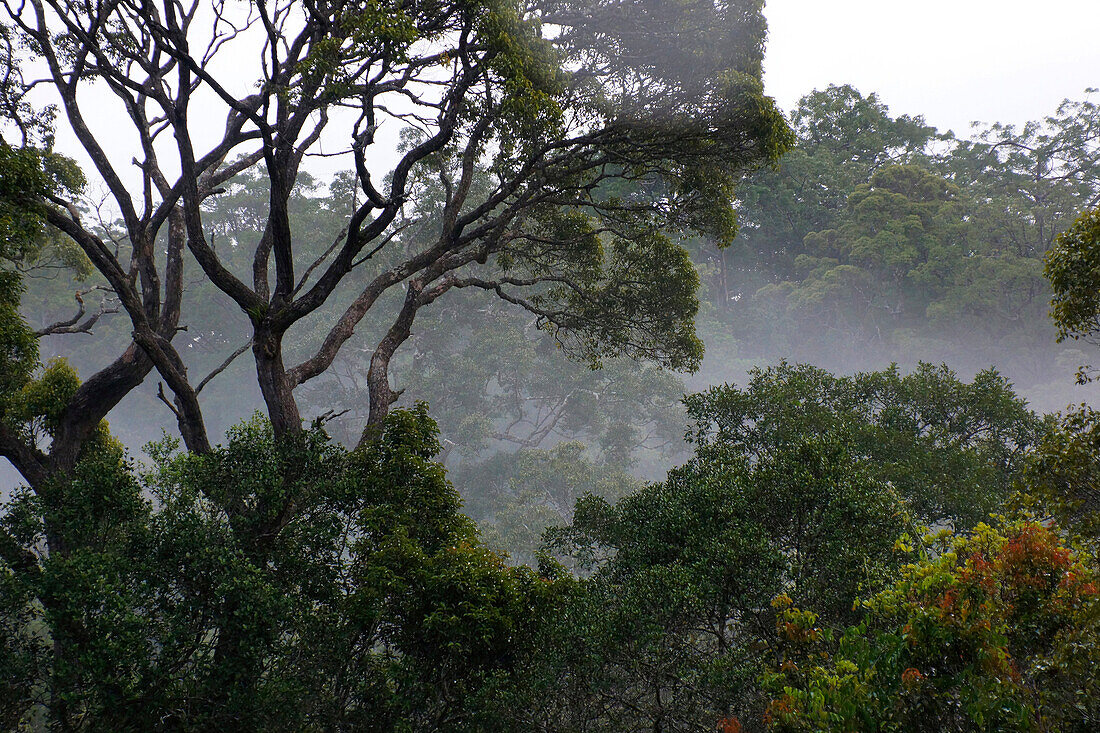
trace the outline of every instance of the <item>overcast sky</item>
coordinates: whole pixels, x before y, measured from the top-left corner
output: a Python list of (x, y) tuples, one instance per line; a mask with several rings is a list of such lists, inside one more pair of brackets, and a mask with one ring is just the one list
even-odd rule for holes
[(1100, 0), (810, 0), (766, 0), (769, 35), (766, 57), (766, 89), (784, 109), (791, 109), (802, 93), (834, 83), (850, 83), (865, 93), (877, 91), (893, 113), (923, 114), (931, 124), (965, 135), (972, 120), (1019, 123), (1051, 114), (1063, 98), (1082, 98), (1085, 87), (1100, 87)]

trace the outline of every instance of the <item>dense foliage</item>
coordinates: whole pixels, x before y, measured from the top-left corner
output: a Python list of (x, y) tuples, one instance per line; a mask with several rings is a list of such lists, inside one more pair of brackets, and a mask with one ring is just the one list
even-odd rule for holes
[(924, 556), (905, 566), (897, 583), (859, 604), (865, 618), (836, 637), (826, 628), (819, 628), (817, 614), (794, 607), (789, 596), (778, 596), (779, 666), (765, 681), (777, 695), (764, 714), (771, 731), (941, 731), (945, 730), (1082, 731), (1094, 729), (1098, 722), (1100, 604), (1095, 557), (1069, 548), (1054, 530), (1034, 522), (1014, 522), (998, 528), (980, 524), (971, 535), (935, 537)]
[[(239, 424), (210, 455), (180, 453), (172, 440), (149, 447), (156, 465), (139, 472), (111, 441), (85, 455), (72, 475), (45, 493), (20, 492), (4, 507), (3, 642), (2, 719), (5, 729), (42, 725), (65, 730), (480, 730), (493, 709), (510, 702), (502, 689), (538, 650), (533, 644), (536, 625), (550, 622), (571, 582), (508, 566), (483, 545), (433, 456), (440, 450), (434, 426), (421, 409), (390, 414), (382, 438), (360, 452), (348, 453), (315, 427), (294, 439), (277, 440), (262, 417)], [(63, 549), (41, 554), (46, 533)]]
[[(643, 486), (585, 462), (580, 444), (518, 454), (498, 467), (500, 490), (515, 492), (487, 526), (491, 542), (517, 546), (538, 571), (488, 550), (434, 458), (442, 448), (425, 409), (392, 411), (378, 440), (351, 453), (330, 440), (320, 426), (281, 440), (261, 416), (239, 425), (209, 454), (182, 453), (171, 439), (147, 447), (153, 465), (136, 469), (103, 425), (70, 476), (45, 491), (20, 490), (2, 508), (4, 725), (119, 730), (261, 729), (266, 730), (681, 730), (770, 726), (782, 730), (956, 728), (1085, 730), (1094, 720), (1096, 601), (1091, 554), (1069, 548), (1053, 529), (1028, 521), (921, 541), (921, 513), (970, 527), (977, 507), (1002, 507), (1008, 482), (1022, 482), (1036, 495), (1081, 462), (1069, 423), (1042, 440), (1035, 458), (1016, 455), (1041, 424), (992, 372), (969, 384), (933, 367), (836, 377), (812, 367), (783, 365), (756, 373), (745, 388), (727, 387), (691, 398), (693, 457), (661, 482)], [(80, 382), (62, 361), (23, 388), (28, 429), (54, 431), (56, 410)], [(542, 524), (571, 523), (549, 532), (546, 550), (536, 547), (529, 506), (563, 506), (578, 485), (594, 491)]]
[(1039, 438), (1043, 424), (992, 371), (965, 384), (947, 369), (925, 365), (909, 376), (895, 370), (838, 377), (815, 367), (785, 364), (754, 373), (745, 387), (724, 386), (687, 398), (694, 456), (667, 476), (615, 502), (593, 494), (579, 500), (570, 526), (548, 532), (549, 549), (586, 579), (566, 608), (570, 623), (540, 660), (553, 693), (540, 711), (550, 730), (703, 730), (734, 714), (744, 726), (762, 721), (769, 696), (761, 681), (779, 649), (773, 633), (779, 611), (771, 603), (779, 594), (820, 613), (821, 623), (840, 629), (860, 618), (854, 602), (889, 587), (920, 536), (922, 522), (949, 522), (968, 529), (1004, 504), (1012, 484), (1024, 475), (1026, 449)]
[[(1048, 253), (1045, 263), (1045, 272), (1054, 290), (1051, 315), (1058, 329), (1059, 340), (1070, 339), (1094, 339), (1100, 324), (1100, 303), (1097, 299), (1096, 281), (1098, 266), (1100, 262), (1100, 208), (1085, 213), (1058, 237), (1055, 247)], [(1086, 378), (1088, 372), (1084, 372), (1078, 378)]]
[(659, 726), (687, 730), (715, 720), (729, 709), (759, 705), (759, 652), (773, 623), (768, 601), (783, 589), (826, 605), (837, 620), (847, 618), (854, 595), (863, 587), (877, 587), (893, 566), (895, 542), (911, 525), (904, 503), (886, 483), (874, 477), (867, 463), (855, 456), (842, 436), (808, 437), (754, 464), (734, 445), (701, 449), (689, 463), (672, 471), (665, 482), (652, 485), (612, 505), (593, 496), (580, 502), (570, 528), (562, 532), (554, 544), (575, 563), (593, 573), (574, 612), (580, 622), (563, 644), (562, 697), (573, 706), (557, 712), (556, 730), (631, 730)]
[(905, 499), (919, 520), (929, 524), (947, 522), (966, 528), (984, 519), (1005, 502), (1028, 452), (1045, 432), (1042, 421), (1016, 396), (1005, 379), (992, 370), (979, 373), (970, 384), (961, 381), (946, 367), (923, 364), (906, 376), (897, 369), (838, 377), (817, 367), (785, 364), (752, 372), (745, 388), (716, 387), (685, 399), (694, 424), (692, 439), (703, 446), (729, 446), (758, 461), (815, 436), (838, 434), (850, 441), (853, 453), (866, 461), (878, 478), (887, 482)]
[(1062, 385), (1079, 361), (1080, 352), (1051, 346), (1056, 334), (1046, 316), (1052, 285), (1043, 278), (1043, 257), (1080, 214), (1100, 201), (1100, 110), (1090, 96), (1061, 104), (1050, 116), (1019, 127), (997, 123), (979, 126), (965, 137), (934, 129), (921, 117), (892, 116), (881, 100), (844, 84), (806, 94), (791, 115), (797, 143), (776, 169), (759, 171), (739, 191), (741, 231), (732, 248), (720, 251), (701, 246), (697, 259), (707, 264), (705, 282), (718, 324), (703, 329), (708, 341), (732, 337), (739, 357), (813, 361), (841, 372), (896, 362), (910, 367), (919, 361), (945, 361), (970, 373), (994, 364), (1015, 383), (1039, 395), (1051, 408), (1063, 408), (1066, 399), (1050, 400), (1051, 385)]

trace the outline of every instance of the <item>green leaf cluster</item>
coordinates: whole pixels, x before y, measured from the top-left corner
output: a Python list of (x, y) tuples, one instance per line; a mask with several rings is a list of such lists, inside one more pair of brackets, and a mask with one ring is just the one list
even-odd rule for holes
[[(422, 407), (392, 413), (377, 441), (353, 454), (333, 444), (319, 427), (278, 441), (266, 420), (258, 418), (239, 424), (210, 455), (178, 453), (171, 440), (149, 447), (155, 465), (141, 472), (113, 444), (86, 451), (73, 473), (34, 493), (24, 490), (2, 506), (0, 578), (0, 655), (4, 661), (0, 716), (11, 727), (42, 724), (92, 730), (208, 729), (267, 730), (482, 730), (497, 720), (516, 689), (514, 678), (535, 652), (534, 629), (550, 617), (572, 585), (562, 577), (510, 566), (484, 546), (437, 462), (437, 430)], [(39, 552), (45, 535), (56, 549), (46, 556)]]
[(1100, 318), (1100, 298), (1097, 294), (1096, 282), (1100, 275), (1100, 209), (1083, 213), (1071, 226), (1057, 238), (1055, 246), (1046, 256), (1044, 263), (1044, 275), (1049, 279), (1054, 292), (1051, 304), (1051, 316), (1058, 328), (1059, 339), (1089, 337), (1097, 332)]
[(1007, 381), (993, 370), (981, 372), (968, 385), (945, 366), (923, 364), (907, 375), (897, 368), (839, 377), (815, 366), (783, 364), (752, 372), (745, 387), (719, 386), (687, 398), (688, 412), (696, 424), (690, 438), (701, 446), (729, 444), (758, 460), (815, 435), (839, 432), (850, 437), (854, 454), (869, 461), (875, 476), (889, 483), (910, 505), (916, 517), (927, 524), (950, 522), (962, 528), (972, 526), (1003, 506), (1022, 471), (1028, 449), (1036, 445), (1046, 430), (1043, 423), (1013, 392)]

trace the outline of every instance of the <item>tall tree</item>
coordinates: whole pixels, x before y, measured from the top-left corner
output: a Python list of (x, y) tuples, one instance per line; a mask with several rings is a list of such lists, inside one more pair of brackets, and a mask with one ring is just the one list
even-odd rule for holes
[(908, 502), (916, 518), (929, 524), (951, 523), (963, 527), (972, 526), (1003, 506), (1023, 468), (1029, 451), (1045, 433), (1042, 420), (1029, 410), (1004, 378), (991, 369), (978, 374), (970, 384), (960, 380), (948, 367), (922, 364), (910, 374), (902, 374), (896, 366), (884, 371), (837, 376), (815, 366), (782, 364), (763, 370), (755, 370), (743, 388), (726, 385), (687, 397), (688, 412), (695, 424), (693, 439), (699, 445), (733, 444), (755, 461), (818, 434), (842, 431), (853, 439), (852, 453), (867, 460), (877, 478), (885, 481)]
[[(396, 397), (387, 372), (394, 353), (408, 337), (418, 310), (454, 288), (482, 288), (532, 311), (568, 348), (593, 361), (603, 354), (631, 354), (686, 368), (698, 361), (701, 347), (693, 332), (695, 276), (684, 251), (658, 232), (657, 224), (690, 224), (727, 238), (731, 233), (730, 190), (739, 170), (776, 157), (788, 144), (787, 126), (759, 85), (764, 25), (758, 2), (682, 6), (555, 3), (533, 8), (505, 3), (258, 2), (241, 5), (36, 2), (5, 4), (13, 26), (45, 69), (64, 116), (120, 211), (125, 239), (116, 251), (62, 194), (16, 196), (16, 204), (43, 206), (45, 220), (75, 241), (110, 285), (133, 325), (133, 342), (114, 364), (84, 382), (65, 411), (49, 457), (5, 441), (2, 450), (27, 475), (40, 466), (68, 470), (99, 419), (154, 368), (172, 393), (169, 402), (188, 448), (201, 452), (211, 448), (199, 395), (204, 381), (192, 378), (174, 339), (181, 327), (184, 251), (249, 320), (257, 381), (277, 436), (302, 430), (295, 389), (324, 372), (383, 294), (400, 288), (400, 303), (369, 357), (370, 426), (377, 426)], [(355, 204), (321, 256), (312, 262), (302, 259), (288, 206), (305, 157), (336, 149), (355, 161)], [(255, 166), (271, 181), (261, 237), (245, 244), (247, 267), (239, 268), (213, 245), (203, 206), (232, 177)], [(86, 116), (92, 93), (113, 95), (139, 147), (120, 159), (108, 151)], [(311, 353), (287, 363), (286, 340), (326, 306), (338, 312)], [(403, 234), (415, 225), (409, 208), (430, 182), (441, 194), (439, 219), (414, 241)], [(406, 144), (395, 151), (378, 131), (386, 126), (405, 131)], [(629, 196), (614, 195), (615, 180), (644, 184)], [(217, 113), (226, 120), (211, 144), (208, 120)], [(138, 185), (129, 186), (131, 157)], [(355, 288), (340, 288), (355, 273)]]
[(907, 376), (895, 369), (840, 378), (813, 367), (784, 365), (755, 372), (745, 387), (720, 386), (687, 398), (694, 456), (660, 483), (650, 484), (619, 500), (595, 492), (578, 500), (570, 526), (549, 531), (549, 546), (590, 573), (562, 617), (570, 625), (544, 647), (551, 649), (540, 662), (549, 683), (539, 708), (554, 730), (712, 730), (715, 722), (736, 712), (746, 724), (763, 711), (762, 666), (776, 648), (774, 634), (783, 613), (769, 603), (778, 593), (820, 612), (821, 625), (846, 626), (860, 615), (855, 600), (889, 587), (913, 537), (924, 522), (973, 526), (1001, 507), (1042, 424), (995, 373), (985, 372), (967, 385), (946, 369), (925, 365)]
[(728, 250), (705, 247), (703, 256), (716, 262), (713, 294), (719, 313), (729, 319), (731, 307), (772, 281), (787, 279), (794, 270), (794, 259), (803, 252), (802, 241), (809, 233), (833, 227), (846, 208), (848, 194), (884, 166), (912, 163), (932, 157), (934, 144), (946, 137), (919, 117), (891, 116), (887, 107), (875, 93), (864, 95), (848, 84), (831, 86), (805, 94), (789, 116), (797, 145), (774, 167), (759, 169), (738, 191), (739, 237)]
[[(0, 150), (0, 223), (27, 243), (45, 226), (74, 241), (130, 320), (131, 339), (111, 363), (82, 381), (61, 361), (39, 371), (34, 335), (15, 308), (20, 276), (6, 268), (0, 294), (0, 391), (0, 454), (17, 467), (30, 487), (3, 515), (4, 620), (30, 648), (27, 696), (48, 688), (51, 720), (61, 727), (147, 728), (138, 709), (167, 709), (155, 698), (180, 681), (180, 725), (226, 729), (276, 713), (268, 686), (282, 643), (304, 640), (324, 600), (312, 595), (351, 541), (374, 559), (336, 578), (341, 589), (356, 571), (363, 591), (341, 660), (383, 667), (399, 680), (353, 671), (352, 684), (411, 690), (392, 720), (421, 716), (425, 730), (450, 725), (449, 706), (429, 710), (416, 702), (437, 693), (467, 697), (454, 687), (475, 653), (485, 656), (488, 684), (513, 652), (517, 618), (536, 619), (523, 589), (544, 587), (525, 571), (503, 573), (464, 525), (438, 467), (401, 468), (402, 480), (428, 479), (437, 491), (402, 496), (394, 475), (351, 493), (360, 498), (375, 488), (393, 498), (333, 533), (333, 517), (322, 510), (340, 504), (338, 467), (308, 457), (323, 437), (303, 425), (295, 391), (324, 372), (361, 325), (377, 337), (368, 350), (369, 419), (353, 463), (391, 454), (382, 429), (395, 396), (388, 370), (421, 309), (454, 289), (478, 288), (526, 309), (568, 350), (591, 362), (617, 354), (645, 357), (672, 367), (692, 367), (702, 353), (693, 329), (696, 277), (685, 251), (660, 231), (669, 225), (698, 227), (719, 238), (732, 235), (731, 186), (742, 170), (780, 155), (790, 132), (760, 84), (764, 26), (759, 2), (674, 5), (655, 3), (359, 2), (295, 0), (236, 3), (5, 1), (15, 43), (8, 43), (7, 68), (32, 60), (45, 76), (22, 83), (13, 70), (15, 101), (29, 88), (52, 88), (61, 113), (106, 189), (120, 224), (105, 228), (81, 211), (78, 180), (49, 151), (49, 140), (28, 134)], [(155, 555), (145, 541), (162, 531), (102, 418), (155, 370), (189, 453), (168, 470), (158, 509), (199, 507), (221, 539), (221, 555), (224, 583), (206, 588), (217, 572)], [(199, 377), (182, 332), (206, 328), (184, 291), (203, 278), (241, 315), (269, 425), (215, 450), (208, 431), (202, 391), (242, 348)], [(327, 233), (291, 219), (305, 158), (337, 151), (356, 169), (339, 222)], [(266, 182), (266, 206), (236, 240), (210, 227), (209, 200), (249, 170)], [(112, 135), (126, 127), (136, 147), (117, 156), (89, 120), (89, 108), (107, 106), (116, 103)], [(429, 550), (414, 546), (426, 522), (386, 521), (440, 510), (449, 525)], [(17, 130), (31, 130), (32, 109), (5, 102)], [(504, 615), (475, 610), (457, 590), (475, 590)], [(333, 661), (292, 657), (290, 674)], [(409, 591), (422, 580), (437, 587), (435, 601)], [(439, 667), (442, 646), (457, 652), (456, 663)], [(181, 516), (185, 534), (206, 523)], [(357, 472), (367, 484), (378, 471), (369, 466)], [(454, 646), (468, 632), (470, 650)], [(356, 715), (382, 720), (360, 705)]]

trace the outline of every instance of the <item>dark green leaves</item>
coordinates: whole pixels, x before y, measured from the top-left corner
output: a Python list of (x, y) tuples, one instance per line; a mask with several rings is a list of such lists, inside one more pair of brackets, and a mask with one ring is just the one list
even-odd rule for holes
[(1096, 332), (1100, 323), (1100, 291), (1097, 287), (1097, 281), (1100, 276), (1100, 210), (1083, 213), (1071, 227), (1059, 236), (1054, 248), (1046, 255), (1044, 273), (1050, 281), (1054, 291), (1051, 314), (1058, 327), (1059, 339), (1089, 337)]
[[(0, 716), (13, 725), (38, 720), (77, 729), (145, 730), (168, 729), (300, 730), (309, 729), (477, 729), (496, 720), (506, 684), (533, 652), (534, 629), (556, 609), (569, 583), (511, 567), (483, 546), (437, 462), (436, 429), (423, 409), (393, 412), (377, 441), (354, 455), (332, 444), (319, 428), (277, 440), (266, 421), (257, 418), (233, 428), (227, 442), (208, 455), (176, 454), (168, 443), (152, 449), (158, 465), (140, 478), (110, 442), (89, 450), (74, 472), (33, 495), (24, 491), (4, 506), (0, 518), (0, 654), (4, 661)], [(37, 551), (46, 535), (54, 549), (47, 557)]]
[(702, 446), (730, 445), (759, 460), (817, 434), (839, 431), (850, 439), (852, 452), (869, 460), (875, 475), (891, 484), (923, 522), (951, 521), (967, 527), (984, 519), (1007, 499), (1013, 480), (1022, 467), (1025, 453), (1043, 434), (1042, 423), (1011, 390), (1005, 379), (991, 371), (981, 372), (970, 385), (960, 381), (949, 369), (925, 364), (906, 376), (895, 369), (840, 378), (815, 367), (785, 364), (754, 372), (745, 388), (721, 387), (688, 398), (689, 411), (696, 423), (693, 439)]

